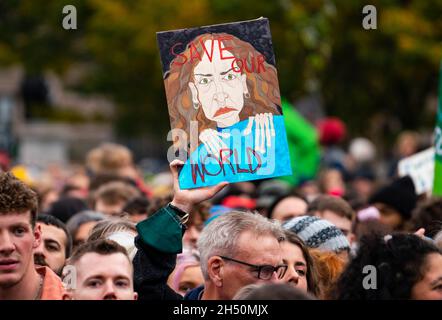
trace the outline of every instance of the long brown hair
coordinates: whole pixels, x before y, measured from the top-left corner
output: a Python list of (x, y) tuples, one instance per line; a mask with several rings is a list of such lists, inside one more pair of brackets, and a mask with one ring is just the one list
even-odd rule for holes
[[(243, 41), (234, 36), (224, 33), (207, 33), (199, 36), (189, 42), (184, 52), (179, 55), (171, 62), (169, 71), (166, 72), (164, 78), (168, 106), (172, 128), (184, 130), (189, 136), (190, 132), (190, 125), (191, 121), (198, 121), (198, 134), (204, 130), (210, 128), (214, 129), (216, 125), (214, 122), (206, 118), (201, 108), (195, 109), (193, 105), (191, 92), (188, 83), (194, 81), (193, 70), (200, 61), (196, 58), (183, 64), (176, 59), (182, 59), (182, 54), (189, 58), (191, 47), (195, 48), (200, 56), (203, 57), (204, 49), (201, 44), (209, 40), (218, 40), (226, 46), (230, 46), (230, 51), (234, 57), (243, 61), (250, 61), (255, 57), (261, 55), (250, 43)], [(242, 68), (242, 74), (246, 74), (247, 78), (247, 87), (251, 96), (244, 103), (244, 107), (239, 115), (240, 120), (245, 120), (249, 116), (259, 113), (265, 113), (280, 114), (278, 107), (280, 104), (280, 98), (279, 87), (276, 68), (272, 65), (264, 61), (263, 64), (265, 72), (247, 72), (246, 68)], [(177, 138), (174, 142), (175, 148), (183, 148), (187, 151), (187, 146), (179, 145), (180, 141)], [(228, 37), (228, 44), (224, 43)]]
[(308, 291), (316, 297), (320, 295), (320, 289), (317, 284), (317, 279), (318, 275), (314, 261), (309, 249), (302, 239), (297, 235), (291, 231), (285, 229), (285, 234), (286, 240), (290, 243), (299, 247), (302, 252), (304, 258), (306, 262), (307, 268), (306, 278), (307, 282), (307, 287)]

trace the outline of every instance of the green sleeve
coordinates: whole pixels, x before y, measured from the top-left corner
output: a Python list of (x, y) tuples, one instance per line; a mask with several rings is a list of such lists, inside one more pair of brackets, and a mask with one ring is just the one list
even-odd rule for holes
[(317, 146), (317, 133), (316, 129), (297, 112), (294, 107), (284, 100), (282, 100), (282, 106), (286, 131), (288, 139), (294, 143), (301, 148), (306, 148), (313, 147)]
[(317, 172), (320, 160), (320, 150), (316, 128), (303, 118), (289, 102), (282, 98), (282, 107), (286, 132), (288, 141), (293, 175), (282, 179), (296, 186), (301, 180), (314, 178)]
[(172, 208), (167, 206), (162, 208), (150, 217), (138, 223), (136, 227), (139, 235), (144, 244), (166, 253), (182, 253), (182, 238), (185, 227), (181, 222), (179, 218)]

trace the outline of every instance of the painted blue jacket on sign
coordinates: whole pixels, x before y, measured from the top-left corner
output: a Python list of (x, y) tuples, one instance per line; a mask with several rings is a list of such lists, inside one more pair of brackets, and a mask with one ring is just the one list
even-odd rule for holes
[(271, 137), (271, 146), (264, 145), (266, 152), (264, 153), (256, 150), (255, 142), (256, 126), (255, 120), (250, 134), (245, 135), (244, 131), (249, 123), (249, 119), (241, 121), (230, 127), (222, 129), (218, 129), (218, 132), (229, 133), (231, 137), (220, 138), (226, 145), (228, 149), (222, 149), (219, 155), (215, 155), (209, 154), (204, 144), (200, 144), (197, 149), (193, 152), (181, 170), (179, 180), (181, 189), (185, 189), (215, 185), (226, 180), (231, 183), (261, 179), (288, 175), (292, 174), (289, 155), (287, 139), (284, 124), (284, 120), (282, 115), (273, 115), (273, 121), (275, 132), (275, 136)]

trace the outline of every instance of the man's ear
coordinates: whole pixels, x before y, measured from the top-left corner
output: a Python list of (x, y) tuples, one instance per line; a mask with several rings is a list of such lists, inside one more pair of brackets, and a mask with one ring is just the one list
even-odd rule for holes
[(193, 82), (189, 82), (188, 84), (191, 91), (192, 97), (192, 101), (194, 104), (198, 104), (199, 102), (198, 95), (198, 91), (194, 83)]
[(134, 292), (134, 300), (137, 300), (138, 298), (138, 293), (136, 292)]
[(33, 249), (37, 249), (41, 242), (41, 239), (42, 233), (40, 224), (37, 223), (34, 228), (34, 238)]
[(208, 261), (207, 267), (208, 269), (208, 273), (209, 277), (212, 281), (217, 287), (222, 287), (223, 283), (223, 277), (224, 261), (218, 256), (212, 256)]

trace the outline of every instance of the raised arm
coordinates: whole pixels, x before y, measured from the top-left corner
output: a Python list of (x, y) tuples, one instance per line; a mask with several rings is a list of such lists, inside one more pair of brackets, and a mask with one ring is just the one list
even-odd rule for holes
[(185, 164), (177, 159), (170, 163), (170, 167), (174, 180), (174, 196), (172, 202), (158, 211), (150, 217), (143, 221), (137, 224), (138, 235), (135, 241), (138, 251), (133, 260), (134, 272), (134, 282), (135, 290), (138, 294), (140, 300), (174, 300), (183, 298), (175, 292), (167, 285), (167, 279), (174, 269), (176, 261), (176, 255), (182, 251), (182, 236), (186, 228), (185, 224), (192, 211), (193, 206), (212, 197), (228, 184), (224, 182), (215, 186), (195, 189), (183, 190), (180, 189), (178, 180), (179, 174), (179, 168)]

